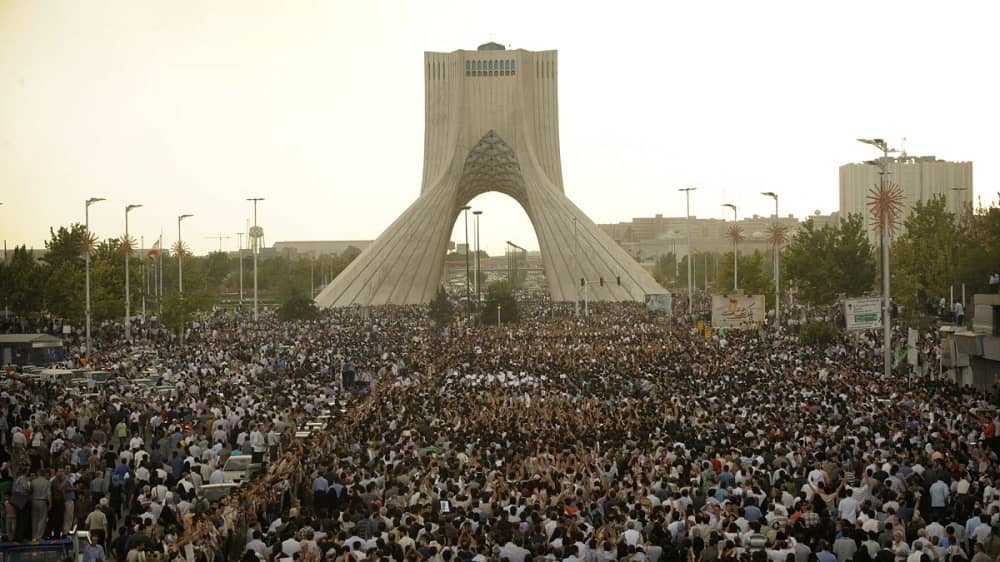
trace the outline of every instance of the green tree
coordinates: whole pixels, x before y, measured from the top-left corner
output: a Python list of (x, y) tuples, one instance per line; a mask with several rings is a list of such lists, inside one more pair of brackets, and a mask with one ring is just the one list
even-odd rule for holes
[(50, 238), (45, 244), (47, 252), (42, 260), (52, 266), (58, 266), (66, 262), (75, 263), (81, 263), (84, 258), (84, 242), (86, 238), (85, 227), (79, 223), (74, 223), (67, 227), (63, 226), (56, 230), (50, 229)]
[(862, 216), (858, 214), (852, 214), (840, 221), (835, 229), (835, 245), (831, 259), (836, 282), (834, 289), (837, 293), (842, 293), (849, 297), (859, 296), (873, 291), (877, 269), (874, 249), (867, 236)]
[(485, 305), (481, 312), (480, 319), (482, 323), (489, 325), (496, 325), (498, 317), (497, 312), (499, 306), (501, 323), (519, 322), (519, 307), (513, 289), (506, 280), (491, 282), (487, 288)]
[[(719, 271), (722, 265), (720, 260), (724, 260), (724, 256), (720, 254), (705, 252), (695, 252), (692, 257), (692, 284), (695, 290), (707, 290), (710, 288), (706, 286), (706, 278), (709, 284), (714, 284)], [(688, 280), (687, 275), (687, 264), (688, 256), (684, 256), (678, 265), (679, 270), (677, 278), (677, 282), (682, 288), (686, 289)], [(730, 253), (730, 266), (732, 260)], [(730, 270), (730, 280), (731, 278), (731, 268)], [(731, 287), (731, 280), (729, 283)]]
[(430, 304), (430, 317), (436, 327), (443, 327), (448, 325), (452, 321), (454, 314), (454, 307), (447, 295), (444, 286), (440, 286), (435, 297)]
[(44, 309), (55, 316), (81, 321), (84, 316), (85, 287), (84, 244), (86, 235), (83, 224), (76, 223), (56, 229), (50, 229), (50, 240), (46, 241), (46, 253), (42, 260), (45, 265), (38, 281), (44, 296)]
[[(99, 243), (91, 257), (91, 310), (93, 321), (100, 322), (111, 320), (120, 320), (124, 315), (124, 256), (121, 249), (120, 238), (109, 238)], [(131, 289), (137, 292), (138, 284), (136, 279), (130, 279)]]
[(206, 296), (195, 293), (185, 293), (173, 292), (164, 296), (161, 320), (168, 328), (175, 329), (186, 323), (191, 321), (199, 311), (205, 310), (210, 307), (210, 300)]
[(917, 202), (904, 222), (905, 231), (892, 245), (890, 254), (893, 298), (906, 306), (924, 309), (939, 298), (948, 295), (951, 285), (960, 285), (958, 259), (962, 249), (963, 237), (954, 213), (947, 211), (945, 197), (936, 195), (926, 202)]
[(958, 217), (961, 240), (956, 258), (959, 262), (957, 283), (964, 283), (971, 294), (986, 293), (996, 289), (988, 285), (989, 276), (993, 273), (1000, 271), (1000, 246), (997, 242), (1000, 238), (1000, 208), (992, 203), (990, 207), (979, 207), (974, 212), (968, 211)]
[(787, 281), (797, 289), (800, 300), (814, 304), (830, 304), (836, 301), (839, 295), (858, 296), (871, 291), (874, 285), (876, 270), (874, 249), (868, 241), (861, 216), (856, 214), (847, 217), (835, 225), (816, 228), (814, 221), (810, 219), (803, 223), (790, 243), (782, 253), (782, 270)]
[[(774, 285), (765, 255), (758, 250), (750, 254), (740, 254), (738, 276), (739, 289), (745, 294), (752, 295), (765, 295), (767, 305), (772, 307), (774, 296)], [(727, 291), (732, 288), (733, 270), (733, 258), (731, 252), (721, 256), (717, 279), (713, 282), (719, 287), (725, 287)]]
[(14, 247), (10, 262), (0, 265), (0, 301), (18, 316), (27, 316), (41, 311), (43, 304), (43, 294), (38, 289), (43, 281), (44, 269), (36, 263), (32, 255), (25, 246)]
[(677, 279), (677, 271), (676, 256), (672, 253), (657, 256), (654, 267), (653, 272), (654, 279), (662, 286), (667, 287), (673, 285)]
[(294, 295), (284, 302), (277, 312), (279, 319), (284, 321), (299, 320), (311, 320), (315, 319), (319, 316), (319, 312), (312, 299), (301, 293)]
[(344, 259), (348, 264), (351, 262), (361, 254), (361, 250), (354, 246), (349, 246), (341, 252), (340, 257)]
[(206, 284), (207, 291), (219, 293), (224, 292), (225, 288), (224, 282), (229, 275), (232, 265), (232, 261), (226, 253), (217, 251), (209, 254), (203, 259)]
[(46, 265), (44, 276), (44, 308), (52, 315), (73, 320), (78, 322), (84, 320), (85, 310), (85, 272), (83, 267), (69, 261), (65, 261), (56, 265)]

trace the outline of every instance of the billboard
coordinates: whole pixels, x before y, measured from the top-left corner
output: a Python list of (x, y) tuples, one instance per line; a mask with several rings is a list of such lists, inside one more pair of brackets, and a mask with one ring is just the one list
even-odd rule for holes
[(669, 293), (659, 293), (655, 294), (645, 294), (645, 303), (648, 311), (658, 313), (664, 313), (668, 315), (672, 314), (672, 295)]
[(869, 298), (862, 298), (848, 299), (844, 300), (844, 316), (846, 329), (851, 331), (878, 328), (882, 325), (881, 310), (881, 300), (878, 296)]
[(717, 328), (722, 327), (733, 328), (752, 327), (764, 321), (765, 313), (765, 297), (761, 295), (734, 295), (730, 296), (718, 295), (712, 295), (712, 325)]

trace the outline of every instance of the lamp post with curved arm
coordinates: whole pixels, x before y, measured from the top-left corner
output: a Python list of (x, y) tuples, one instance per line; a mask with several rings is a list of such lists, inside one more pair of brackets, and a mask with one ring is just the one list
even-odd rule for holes
[[(738, 287), (738, 265), (737, 242), (738, 242), (737, 235), (738, 231), (734, 230), (733, 239), (734, 269), (733, 276), (733, 292), (737, 291)], [(737, 218), (737, 207), (733, 204), (727, 203), (722, 205), (724, 207), (731, 208), (734, 214), (734, 223), (733, 228), (738, 229)]]
[(131, 254), (131, 241), (129, 238), (128, 215), (130, 211), (144, 206), (140, 204), (130, 204), (125, 207), (125, 238), (122, 244), (123, 253), (125, 254), (125, 336), (126, 340), (130, 340), (131, 335), (130, 316), (130, 282), (129, 265)]

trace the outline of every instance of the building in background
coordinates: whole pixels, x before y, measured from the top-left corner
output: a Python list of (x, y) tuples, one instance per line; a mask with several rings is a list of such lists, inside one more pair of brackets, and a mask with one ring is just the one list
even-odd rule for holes
[[(933, 156), (909, 156), (904, 153), (890, 159), (888, 181), (897, 184), (901, 189), (904, 196), (904, 218), (917, 202), (927, 202), (934, 196), (940, 195), (945, 198), (947, 208), (958, 215), (971, 208), (973, 200), (973, 162), (955, 162), (940, 160)], [(867, 209), (869, 191), (879, 185), (879, 168), (866, 163), (850, 163), (839, 167), (839, 215), (859, 214), (864, 217), (866, 229), (873, 241), (878, 235), (872, 227), (872, 218)]]
[[(687, 233), (687, 222), (685, 217), (665, 217), (659, 214), (652, 217), (637, 217), (628, 222), (598, 225), (635, 259), (641, 262), (647, 262), (663, 255), (674, 254), (680, 256), (686, 255)], [(721, 219), (700, 219), (691, 217), (692, 252), (726, 253), (732, 251), (732, 240), (726, 235), (733, 222)], [(755, 215), (737, 221), (745, 237), (740, 243), (740, 253), (770, 252), (768, 229), (774, 224), (774, 215), (766, 216)], [(806, 218), (813, 220), (817, 228), (835, 224), (838, 219), (838, 214), (823, 215), (818, 210), (814, 215)], [(792, 238), (802, 222), (791, 214), (778, 220), (788, 230), (788, 238)]]
[(372, 240), (343, 240), (323, 241), (283, 241), (275, 242), (270, 252), (261, 252), (282, 255), (318, 257), (325, 255), (340, 255), (351, 246), (362, 251), (372, 244)]

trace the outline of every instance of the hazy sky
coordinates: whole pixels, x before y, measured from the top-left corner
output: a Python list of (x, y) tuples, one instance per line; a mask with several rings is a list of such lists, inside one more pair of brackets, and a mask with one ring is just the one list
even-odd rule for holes
[[(997, 71), (999, 7), (995, 2), (848, 1), (718, 2), (389, 1), (114, 1), (0, 0), (0, 235), (8, 243), (42, 247), (50, 227), (83, 220), (84, 200), (91, 195), (109, 199), (91, 207), (91, 228), (101, 237), (121, 235), (125, 204), (145, 204), (130, 215), (130, 233), (151, 240), (162, 230), (168, 245), (176, 240), (177, 214), (194, 213), (184, 224), (184, 238), (198, 254), (219, 247), (209, 236), (231, 235), (224, 243), (231, 250), (251, 211), (246, 196), (266, 197), (258, 210), (268, 245), (278, 240), (375, 238), (420, 192), (423, 132), (422, 52), (470, 49), (490, 40), (529, 50), (558, 49), (561, 146), (566, 193), (596, 222), (616, 222), (656, 214), (683, 216), (684, 200), (675, 188), (693, 185), (692, 215), (723, 218), (722, 202), (737, 203), (741, 215), (769, 213), (773, 203), (758, 192), (771, 189), (781, 194), (782, 214), (837, 210), (837, 166), (876, 155), (854, 138), (882, 136), (896, 145), (906, 136), (908, 153), (974, 161), (976, 197), (992, 201), (1000, 189), (1000, 76)], [(482, 240), (489, 252), (501, 252), (504, 239), (537, 249), (529, 221), (513, 200), (495, 193), (475, 199), (472, 206), (483, 209)]]

